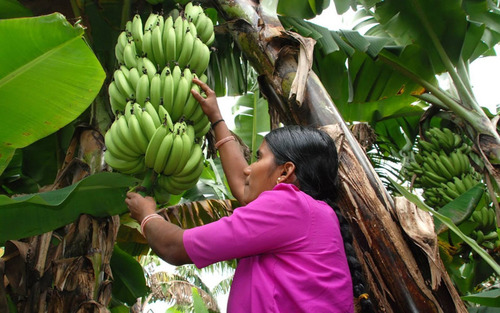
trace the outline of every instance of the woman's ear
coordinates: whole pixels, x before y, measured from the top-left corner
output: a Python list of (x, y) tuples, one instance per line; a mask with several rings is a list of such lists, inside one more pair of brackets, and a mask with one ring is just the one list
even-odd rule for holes
[(284, 164), (283, 165), (283, 169), (282, 173), (280, 177), (280, 182), (284, 182), (294, 184), (296, 179), (295, 172), (295, 164), (289, 161)]

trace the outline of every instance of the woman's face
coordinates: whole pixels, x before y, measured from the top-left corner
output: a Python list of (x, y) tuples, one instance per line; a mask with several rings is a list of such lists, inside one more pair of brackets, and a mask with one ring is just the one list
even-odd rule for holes
[(277, 166), (275, 163), (274, 156), (264, 140), (257, 151), (257, 160), (244, 169), (244, 173), (246, 177), (243, 199), (246, 204), (254, 200), (264, 191), (270, 190), (277, 184), (277, 179), (280, 175), (282, 171), (282, 166)]

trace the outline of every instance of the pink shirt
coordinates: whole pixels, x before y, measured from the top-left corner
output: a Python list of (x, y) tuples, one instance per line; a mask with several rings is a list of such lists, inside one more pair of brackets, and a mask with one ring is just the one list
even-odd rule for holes
[(292, 185), (278, 184), (272, 191), (263, 192), (258, 198), (247, 205), (236, 209), (232, 215), (206, 225), (186, 230), (183, 239), (186, 251), (196, 266), (200, 268), (222, 260), (239, 259), (229, 297), (228, 312), (256, 312), (260, 313), (279, 312), (312, 312), (316, 313), (325, 312), (354, 313), (353, 302), (352, 284), (339, 227), (339, 222), (332, 208), (322, 201), (315, 200)]

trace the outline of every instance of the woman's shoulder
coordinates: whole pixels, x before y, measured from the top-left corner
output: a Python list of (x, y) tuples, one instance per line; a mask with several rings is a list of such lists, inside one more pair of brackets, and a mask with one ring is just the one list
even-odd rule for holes
[(292, 184), (280, 183), (275, 186), (272, 190), (262, 192), (256, 200), (271, 202), (275, 201), (279, 204), (283, 204), (291, 202), (298, 203), (307, 200), (303, 197), (305, 196), (309, 197), (303, 192), (299, 188)]

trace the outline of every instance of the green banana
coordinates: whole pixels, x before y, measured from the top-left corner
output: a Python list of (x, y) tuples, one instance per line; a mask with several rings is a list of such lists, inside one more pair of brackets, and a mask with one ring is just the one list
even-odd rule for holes
[(197, 105), (194, 111), (189, 120), (190, 120), (195, 124), (202, 120), (203, 116), (205, 115), (200, 105)]
[(176, 42), (176, 53), (175, 60), (178, 60), (180, 53), (182, 47), (184, 34), (183, 31), (183, 20), (182, 16), (178, 16), (174, 21), (174, 27)]
[(153, 169), (155, 164), (157, 155), (162, 143), (164, 138), (169, 134), (169, 129), (164, 125), (159, 126), (161, 127), (156, 128), (155, 132), (151, 137), (148, 145), (146, 151), (144, 159), (146, 167)]
[(116, 69), (113, 76), (116, 85), (122, 94), (126, 96), (128, 100), (129, 99), (135, 99), (135, 94), (134, 89), (130, 84), (124, 74), (120, 69)]
[(182, 189), (187, 190), (193, 187), (198, 182), (199, 178), (203, 171), (205, 167), (204, 162), (202, 161), (198, 161), (200, 162), (196, 163), (194, 169), (188, 174), (184, 176), (172, 175), (171, 177), (171, 181), (178, 189)]
[(141, 115), (141, 117), (140, 122), (141, 126), (149, 141), (152, 137), (157, 128), (153, 119), (153, 118), (148, 112), (144, 110)]
[(149, 102), (153, 105), (156, 110), (158, 110), (158, 108), (161, 102), (162, 96), (162, 88), (161, 77), (159, 73), (156, 73), (150, 82)]
[(162, 123), (162, 124), (166, 124), (168, 128), (172, 131), (173, 131), (173, 123), (169, 113), (168, 112), (164, 107), (163, 105), (160, 105), (158, 110), (158, 114)]
[(174, 101), (172, 110), (171, 115), (173, 121), (178, 121), (182, 115), (187, 98), (190, 92), (190, 85), (184, 75), (181, 76), (178, 82), (177, 87), (175, 91)]
[(149, 101), (148, 100), (150, 96), (149, 94), (150, 90), (150, 82), (149, 78), (147, 74), (142, 74), (137, 84), (136, 89), (136, 102), (143, 106), (145, 105), (146, 101)]
[(158, 173), (162, 173), (164, 169), (168, 159), (168, 157), (172, 148), (174, 136), (172, 132), (168, 132), (168, 133), (164, 138), (158, 150), (157, 156), (156, 156), (153, 169), (154, 169), (154, 171)]
[(134, 67), (129, 70), (129, 72), (128, 79), (131, 85), (134, 89), (137, 88), (137, 84), (140, 78), (141, 74), (137, 68), (135, 67)]
[(421, 139), (418, 143), (419, 146), (421, 151), (425, 151), (430, 152), (435, 151), (435, 149), (433, 145), (429, 142), (422, 140)]
[(465, 185), (462, 180), (458, 177), (454, 177), (453, 180), (454, 183), (456, 187), (458, 192), (461, 194), (465, 193), (467, 190), (466, 186)]
[(153, 60), (155, 59), (153, 50), (152, 37), (152, 29), (148, 29), (144, 31), (144, 34), (142, 44), (143, 56), (148, 59)]
[[(119, 118), (116, 120), (111, 125), (111, 126), (108, 131), (109, 135), (114, 143), (116, 148), (124, 154), (131, 157), (135, 157), (137, 158), (140, 154), (130, 148), (128, 144), (122, 139), (122, 135), (120, 133), (121, 129), (119, 129), (119, 123), (116, 122), (120, 119)], [(114, 154), (118, 156), (120, 155), (118, 154)]]
[(118, 63), (123, 64), (124, 62), (123, 56), (124, 52), (124, 49), (127, 44), (129, 40), (126, 31), (122, 31), (119, 35), (117, 39), (117, 42), (115, 46), (115, 56), (118, 62)]
[(189, 30), (187, 30), (184, 34), (182, 43), (181, 50), (177, 59), (177, 61), (180, 67), (183, 68), (187, 66), (192, 54), (195, 40), (195, 38)]
[(125, 161), (133, 161), (137, 159), (137, 155), (130, 155), (126, 153), (118, 146), (117, 145), (113, 139), (113, 136), (109, 130), (105, 133), (104, 137), (105, 141), (106, 150), (113, 154), (115, 157)]
[(116, 131), (118, 135), (126, 146), (129, 149), (138, 155), (142, 154), (142, 152), (134, 142), (127, 122), (126, 119), (125, 115), (120, 115), (118, 119), (115, 121), (116, 127)]
[(215, 38), (215, 32), (213, 32), (209, 38), (205, 43), (207, 46), (213, 45), (211, 44), (214, 42)]
[(166, 60), (162, 42), (163, 40), (163, 27), (158, 23), (153, 27), (152, 32), (152, 46), (154, 57), (154, 59), (158, 65), (162, 68), (166, 65), (165, 58)]
[(194, 144), (196, 145), (192, 145), (192, 148), (190, 152), (190, 156), (184, 167), (175, 175), (178, 177), (182, 177), (187, 176), (193, 172), (196, 168), (196, 167), (199, 163), (203, 162), (203, 152), (201, 146)]
[(125, 46), (123, 52), (123, 56), (122, 58), (123, 62), (129, 69), (137, 66), (137, 57), (135, 44), (133, 41), (129, 41)]
[(177, 166), (174, 171), (173, 175), (180, 173), (188, 161), (190, 156), (190, 153), (194, 144), (194, 140), (191, 140), (191, 138), (187, 133), (185, 130), (180, 136), (183, 141), (182, 149)]
[(174, 126), (174, 130), (173, 132), (174, 136), (173, 141), (172, 148), (164, 169), (163, 174), (168, 175), (172, 175), (176, 169), (182, 155), (184, 142), (182, 138), (181, 127), (180, 123), (176, 123)]
[(214, 32), (214, 26), (213, 22), (208, 16), (204, 15), (199, 17), (205, 19), (205, 21), (203, 29), (199, 29), (199, 30), (198, 34), (201, 40), (205, 43), (207, 43), (211, 37)]
[(449, 172), (445, 165), (443, 164), (439, 158), (435, 160), (435, 162), (439, 169), (439, 173), (447, 179), (449, 180), (453, 179), (453, 175)]
[(141, 154), (145, 154), (147, 147), (149, 143), (148, 139), (146, 135), (141, 128), (139, 120), (136, 114), (131, 114), (131, 115), (128, 122), (130, 130), (131, 136), (137, 146), (140, 150)]
[(115, 170), (125, 173), (130, 174), (134, 174), (142, 172), (144, 170), (143, 165), (143, 158), (138, 158), (134, 161), (127, 161), (116, 158), (113, 154), (105, 150), (104, 157), (105, 162)]
[(122, 111), (124, 108), (127, 102), (127, 100), (126, 96), (121, 93), (116, 85), (116, 84), (113, 80), (108, 86), (108, 92), (112, 109), (114, 114), (116, 115), (116, 112)]
[(207, 116), (205, 115), (203, 115), (202, 119), (195, 124), (192, 126), (194, 126), (195, 134), (196, 138), (200, 138), (208, 133), (208, 132), (210, 128), (210, 121), (209, 121)]
[(135, 42), (135, 46), (140, 54), (142, 53), (143, 28), (142, 19), (140, 15), (139, 14), (135, 14), (132, 20), (132, 27), (131, 34)]
[(183, 74), (187, 81), (189, 85), (190, 86), (191, 86), (193, 77), (193, 73), (191, 71), (189, 67), (185, 67), (183, 71)]
[(202, 7), (194, 5), (192, 2), (189, 2), (185, 5), (184, 10), (184, 15), (190, 22), (196, 21), (201, 12), (198, 10)]
[(162, 73), (165, 72), (163, 86), (163, 93), (162, 97), (163, 101), (163, 104), (166, 110), (170, 113), (172, 112), (173, 108), (175, 91), (175, 87), (173, 77), (169, 68), (166, 67)]
[(161, 175), (158, 178), (157, 183), (168, 192), (173, 195), (179, 195), (186, 191), (185, 190), (174, 187), (171, 182), (171, 178), (169, 176)]
[(177, 59), (176, 58), (176, 48), (177, 50), (176, 41), (176, 35), (175, 30), (173, 26), (174, 25), (169, 22), (173, 19), (170, 17), (166, 20), (169, 20), (168, 26), (166, 22), (165, 25), (163, 36), (163, 42), (165, 54), (166, 62), (168, 63), (172, 62)]
[(156, 66), (149, 58), (145, 57), (141, 59), (143, 63), (142, 66), (142, 72), (147, 74), (149, 78), (150, 81), (157, 72), (157, 68)]
[(210, 60), (210, 51), (208, 47), (197, 37), (194, 42), (192, 55), (188, 63), (191, 70), (199, 75), (203, 74), (207, 68)]
[(153, 120), (155, 128), (157, 128), (162, 124), (161, 121), (160, 117), (156, 108), (148, 101), (147, 100), (144, 106), (145, 110), (145, 111), (149, 113), (149, 114)]
[(128, 123), (132, 114), (133, 110), (133, 101), (128, 101), (124, 109), (123, 115), (125, 116), (126, 120), (127, 124)]
[[(196, 99), (190, 91), (183, 110), (183, 114), (187, 120), (191, 120), (191, 117), (199, 105), (198, 101)], [(200, 87), (196, 84), (192, 84), (190, 89), (197, 91), (198, 93), (201, 91)]]
[(452, 176), (453, 177), (458, 176), (461, 174), (456, 170), (458, 170), (452, 163), (450, 160), (450, 159), (442, 150), (439, 155), (439, 158), (441, 162)]
[(197, 38), (197, 29), (194, 23), (191, 21), (187, 19), (186, 18), (187, 28), (191, 33), (194, 38)]
[(151, 30), (153, 26), (157, 23), (158, 19), (158, 14), (151, 12), (146, 21), (144, 25), (144, 34), (147, 30)]

